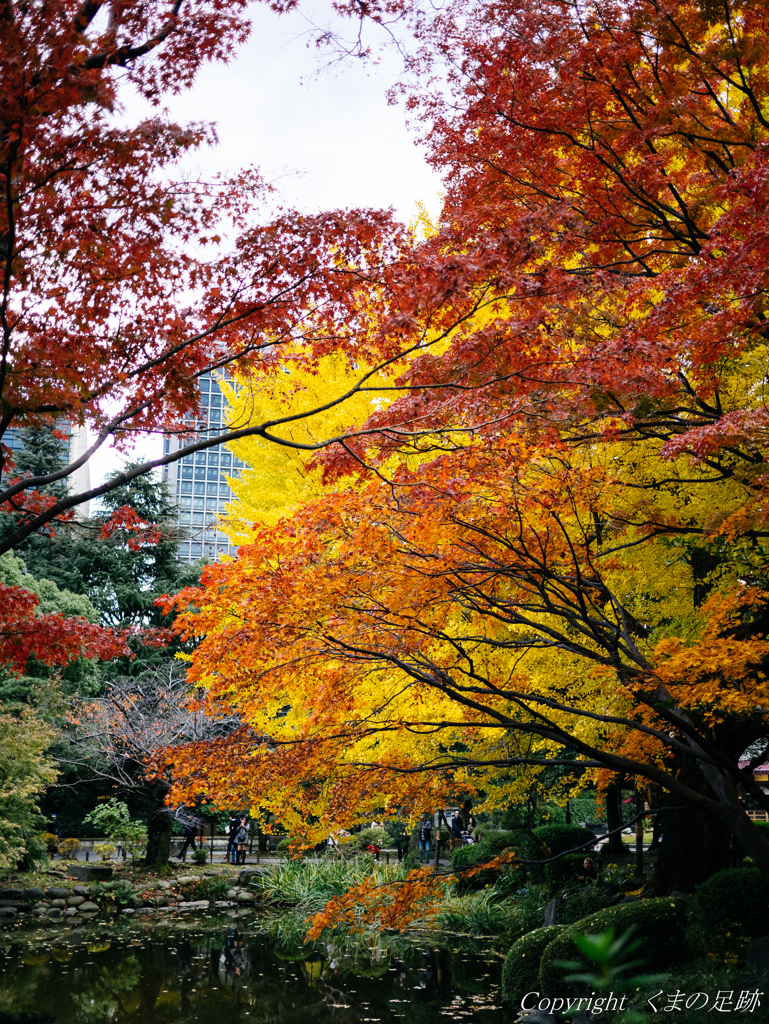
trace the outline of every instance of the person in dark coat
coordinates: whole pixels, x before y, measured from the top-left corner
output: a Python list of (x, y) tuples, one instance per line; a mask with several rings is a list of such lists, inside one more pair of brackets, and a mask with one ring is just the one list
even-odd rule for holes
[(424, 815), (419, 829), (418, 838), (419, 851), (418, 855), (421, 863), (424, 854), (425, 862), (429, 862), (432, 833), (432, 824), (428, 815)]
[(225, 861), (234, 864), (236, 863), (237, 845), (235, 837), (239, 826), (239, 818), (231, 812), (228, 827), (228, 840), (227, 851)]
[(403, 829), (400, 826), (394, 840), (394, 844), (396, 848), (398, 861), (402, 861), (407, 853), (408, 852), (409, 838)]
[(245, 865), (246, 861), (246, 853), (249, 837), (249, 830), (246, 817), (244, 816), (240, 818), (237, 829), (235, 833), (236, 853), (236, 863)]
[[(196, 845), (197, 824), (194, 819), (188, 819), (184, 826), (183, 838), (183, 843), (177, 859), (183, 859), (188, 847), (191, 846), (194, 852)], [(202, 840), (201, 845), (202, 848)]]

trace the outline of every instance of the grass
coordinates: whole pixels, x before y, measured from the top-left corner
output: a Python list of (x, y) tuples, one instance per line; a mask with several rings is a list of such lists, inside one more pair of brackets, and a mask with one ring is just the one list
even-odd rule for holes
[(268, 872), (251, 880), (251, 888), (266, 906), (292, 906), (307, 914), (319, 913), (330, 899), (345, 892), (353, 886), (373, 876), (378, 881), (385, 883), (402, 878), (404, 874), (402, 868), (374, 862), (368, 857), (360, 857), (348, 861), (336, 860), (304, 861), (292, 860), (279, 864)]
[(511, 943), (528, 931), (541, 926), (545, 901), (544, 890), (537, 886), (532, 886), (513, 895), (501, 896), (492, 886), (477, 892), (460, 895), (450, 891), (440, 904), (436, 924), (439, 929), (447, 929), (472, 936), (503, 936)]
[[(281, 914), (281, 928), (287, 929), (285, 940), (288, 944), (300, 943), (307, 926), (307, 918), (321, 911), (330, 899), (345, 892), (358, 883), (373, 876), (381, 885), (403, 878), (407, 870), (401, 865), (388, 865), (374, 862), (369, 858), (361, 857), (350, 860), (288, 861), (251, 880), (251, 887), (266, 909), (293, 908), (294, 913)], [(542, 887), (532, 886), (514, 893), (500, 893), (492, 886), (477, 892), (460, 895), (451, 885), (441, 902), (431, 930), (445, 930), (471, 936), (500, 936), (513, 941), (525, 932), (541, 925), (546, 896)]]

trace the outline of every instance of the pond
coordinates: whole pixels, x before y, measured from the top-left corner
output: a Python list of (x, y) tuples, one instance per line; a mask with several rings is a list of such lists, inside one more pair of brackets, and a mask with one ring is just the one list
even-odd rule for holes
[(504, 1024), (511, 1020), (498, 1002), (502, 958), (492, 950), (448, 936), (379, 936), (373, 940), (335, 938), (334, 945), (298, 945), (282, 940), (273, 920), (239, 916), (212, 920), (187, 920), (163, 925), (121, 920), (116, 925), (6, 932), (0, 977), (0, 1024), (96, 1024), (121, 1021), (166, 1024), (290, 1024), (311, 1020), (318, 1024), (372, 1022), (403, 1024), (463, 1019)]

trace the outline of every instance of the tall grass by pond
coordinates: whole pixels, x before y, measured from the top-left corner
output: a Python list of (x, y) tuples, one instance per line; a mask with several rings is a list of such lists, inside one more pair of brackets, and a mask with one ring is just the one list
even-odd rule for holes
[[(364, 856), (350, 860), (286, 861), (263, 875), (252, 879), (251, 887), (265, 908), (284, 911), (290, 907), (294, 913), (280, 913), (280, 927), (286, 940), (299, 942), (307, 930), (309, 918), (323, 910), (328, 901), (367, 879), (384, 886), (404, 879), (409, 869), (400, 865), (388, 865)], [(542, 887), (532, 886), (511, 894), (509, 890), (490, 886), (478, 892), (460, 893), (451, 879), (437, 881), (445, 887), (435, 915), (415, 926), (432, 930), (439, 929), (470, 936), (498, 936), (510, 941), (541, 924), (546, 896)]]
[(502, 895), (491, 885), (486, 889), (474, 893), (458, 894), (452, 886), (441, 901), (435, 923), (437, 927), (472, 936), (499, 936), (508, 941), (514, 941), (527, 932), (542, 925), (545, 897), (542, 887), (532, 886), (513, 895)]
[(318, 913), (335, 895), (340, 895), (356, 885), (373, 877), (378, 884), (387, 884), (403, 879), (407, 873), (400, 865), (394, 866), (376, 862), (370, 857), (359, 857), (351, 860), (286, 861), (262, 875), (252, 879), (251, 887), (265, 906), (290, 906), (309, 914)]

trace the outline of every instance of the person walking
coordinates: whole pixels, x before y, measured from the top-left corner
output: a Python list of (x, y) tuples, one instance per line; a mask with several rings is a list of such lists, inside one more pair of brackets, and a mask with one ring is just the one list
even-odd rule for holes
[(245, 865), (246, 859), (246, 852), (249, 835), (249, 831), (246, 818), (244, 815), (240, 820), (235, 836), (235, 840), (237, 848), (237, 856), (236, 863)]
[[(187, 849), (190, 845), (193, 851), (196, 849), (197, 822), (194, 818), (189, 818), (185, 821), (183, 836), (183, 843), (180, 851), (177, 855), (177, 859), (183, 859)], [(202, 839), (200, 845), (202, 846)]]
[(419, 829), (418, 840), (419, 849), (418, 856), (421, 863), (423, 852), (425, 862), (429, 864), (432, 832), (432, 824), (428, 815), (424, 815)]
[(239, 820), (233, 811), (230, 815), (228, 830), (228, 837), (227, 850), (225, 858), (226, 863), (236, 864), (237, 845), (235, 837), (239, 826)]

